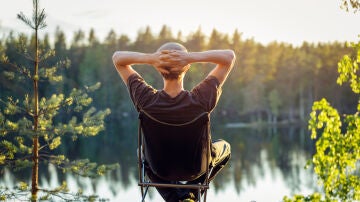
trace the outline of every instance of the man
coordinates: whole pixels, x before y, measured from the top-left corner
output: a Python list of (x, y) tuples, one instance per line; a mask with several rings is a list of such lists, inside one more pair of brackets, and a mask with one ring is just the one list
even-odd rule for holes
[[(130, 96), (137, 110), (143, 109), (156, 118), (167, 122), (188, 121), (205, 111), (210, 113), (216, 105), (221, 94), (221, 88), (233, 66), (235, 59), (235, 55), (233, 51), (229, 50), (212, 50), (200, 52), (188, 52), (184, 46), (178, 43), (171, 42), (163, 44), (155, 53), (146, 53), (123, 51), (116, 51), (112, 58), (117, 71), (128, 88)], [(183, 83), (184, 76), (189, 69), (192, 63), (213, 63), (217, 65), (210, 71), (207, 77), (190, 91), (184, 90)], [(212, 143), (212, 165), (214, 165), (210, 178), (211, 181), (230, 159), (230, 146), (225, 140), (218, 140)], [(163, 90), (157, 90), (147, 84), (144, 80), (131, 66), (139, 64), (148, 64), (153, 66), (163, 77)], [(158, 188), (159, 192), (166, 201), (172, 201), (177, 202), (182, 200), (189, 201), (196, 199), (193, 193), (188, 190), (181, 190), (170, 188)], [(151, 181), (162, 181), (148, 168), (147, 173)]]

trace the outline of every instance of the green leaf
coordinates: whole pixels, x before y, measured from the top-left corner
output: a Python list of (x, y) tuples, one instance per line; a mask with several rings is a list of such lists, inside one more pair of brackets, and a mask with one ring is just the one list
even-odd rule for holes
[(5, 164), (6, 156), (1, 154), (0, 157), (0, 165), (1, 165)]
[(24, 182), (21, 181), (20, 183), (19, 181), (18, 188), (23, 191), (27, 191), (29, 188), (28, 184)]
[(57, 136), (59, 137), (54, 138), (50, 144), (49, 143), (49, 148), (52, 150), (57, 148), (61, 143), (61, 137)]

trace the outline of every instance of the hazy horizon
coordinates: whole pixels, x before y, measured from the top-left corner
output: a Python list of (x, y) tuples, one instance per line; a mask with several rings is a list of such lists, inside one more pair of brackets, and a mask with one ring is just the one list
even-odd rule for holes
[[(41, 33), (49, 33), (51, 37), (57, 27), (64, 31), (68, 40), (72, 38), (73, 33), (81, 29), (87, 33), (92, 27), (101, 41), (113, 29), (117, 34), (127, 34), (133, 41), (140, 29), (150, 26), (153, 33), (157, 34), (163, 25), (167, 25), (175, 36), (180, 30), (184, 37), (200, 28), (208, 37), (213, 29), (225, 34), (232, 34), (236, 29), (243, 34), (243, 38), (252, 38), (256, 41), (265, 44), (275, 41), (300, 45), (305, 41), (310, 43), (327, 42), (334, 42), (357, 41), (360, 33), (360, 27), (356, 26), (360, 19), (358, 13), (348, 12), (339, 8), (342, 1), (312, 0), (295, 1), (283, 0), (268, 1), (262, 0), (247, 1), (243, 0), (224, 0), (220, 2), (212, 0), (200, 0), (196, 1), (186, 0), (175, 2), (159, 0), (150, 1), (140, 0), (125, 1), (111, 0), (98, 1), (94, 0), (82, 0), (72, 1), (68, 0), (58, 1), (40, 1), (40, 7), (45, 9), (48, 27)], [(21, 21), (17, 20), (16, 15), (21, 12), (31, 17), (32, 1), (28, 0), (13, 0), (6, 2), (6, 6), (0, 7), (0, 37), (6, 36), (10, 31), (28, 33), (32, 32)]]

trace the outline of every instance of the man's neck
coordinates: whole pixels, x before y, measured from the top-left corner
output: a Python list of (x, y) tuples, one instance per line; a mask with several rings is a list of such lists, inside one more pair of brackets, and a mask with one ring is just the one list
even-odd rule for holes
[(182, 79), (176, 80), (165, 80), (164, 78), (164, 86), (163, 90), (169, 95), (172, 97), (176, 97), (184, 88), (183, 87), (183, 81)]

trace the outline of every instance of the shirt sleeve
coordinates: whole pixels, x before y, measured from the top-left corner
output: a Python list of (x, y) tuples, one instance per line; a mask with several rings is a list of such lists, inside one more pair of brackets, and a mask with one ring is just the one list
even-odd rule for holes
[(146, 103), (150, 101), (151, 95), (153, 95), (158, 91), (146, 83), (145, 81), (140, 75), (136, 74), (133, 74), (128, 78), (127, 85), (130, 96), (131, 99), (137, 111), (140, 111)]
[(211, 112), (215, 107), (221, 95), (222, 91), (220, 84), (216, 77), (212, 76), (209, 76), (206, 78), (196, 86), (193, 88), (192, 92), (194, 95), (205, 109), (206, 111)]

